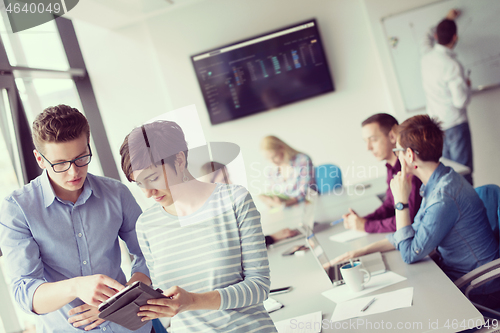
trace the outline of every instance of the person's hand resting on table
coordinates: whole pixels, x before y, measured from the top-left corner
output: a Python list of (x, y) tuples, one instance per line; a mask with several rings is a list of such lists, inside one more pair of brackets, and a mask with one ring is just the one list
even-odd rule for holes
[(344, 226), (346, 229), (350, 229), (358, 231), (365, 231), (365, 227), (366, 219), (361, 217), (354, 211), (350, 208), (349, 209), (349, 213), (343, 215), (342, 217), (344, 221)]
[(292, 230), (288, 228), (285, 228), (275, 233), (270, 235), (273, 238), (274, 242), (275, 242), (288, 238), (296, 236), (299, 232), (298, 230)]

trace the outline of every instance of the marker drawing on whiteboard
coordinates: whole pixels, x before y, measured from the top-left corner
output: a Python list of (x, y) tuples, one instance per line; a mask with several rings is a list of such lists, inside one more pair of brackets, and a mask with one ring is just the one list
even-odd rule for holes
[(392, 48), (396, 48), (399, 41), (397, 37), (390, 37), (389, 39), (390, 45), (391, 43)]

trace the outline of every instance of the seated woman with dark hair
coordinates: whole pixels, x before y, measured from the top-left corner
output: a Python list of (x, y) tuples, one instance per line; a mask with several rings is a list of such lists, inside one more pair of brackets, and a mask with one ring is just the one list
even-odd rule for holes
[[(495, 238), (487, 217), (486, 210), (483, 203), (474, 189), (462, 176), (439, 162), (443, 145), (443, 133), (438, 122), (425, 115), (419, 115), (410, 118), (401, 124), (398, 130), (397, 148), (393, 150), (401, 162), (402, 169), (393, 179), (390, 185), (395, 201), (397, 231), (383, 240), (354, 251), (349, 252), (334, 259), (331, 263), (375, 252), (382, 252), (397, 249), (406, 263), (413, 263), (423, 259), (435, 249), (437, 253), (437, 263), (451, 280), (455, 280), (478, 267), (499, 257), (499, 245)], [(500, 304), (500, 281), (496, 279), (474, 290), (471, 299), (476, 302), (488, 306)], [(411, 190), (411, 176), (419, 178), (423, 184), (420, 190), (423, 197), (422, 203), (412, 225), (407, 203)]]

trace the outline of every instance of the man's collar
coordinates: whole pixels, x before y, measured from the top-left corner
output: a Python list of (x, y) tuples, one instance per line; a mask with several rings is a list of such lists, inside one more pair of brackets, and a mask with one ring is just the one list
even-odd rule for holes
[(438, 166), (434, 171), (428, 181), (426, 185), (422, 185), (423, 195), (424, 197), (428, 195), (433, 189), (441, 177), (446, 171), (446, 167), (440, 162)]
[(396, 162), (393, 167), (389, 162), (386, 162), (386, 167), (389, 169), (396, 170), (400, 171), (401, 169), (401, 165), (399, 159), (396, 159)]
[(81, 205), (85, 203), (90, 197), (91, 195), (95, 195), (98, 199), (101, 197), (95, 187), (93, 175), (87, 173), (86, 179), (83, 188), (82, 192), (79, 197), (76, 203), (75, 204)]
[(447, 54), (454, 58), (455, 58), (456, 54), (453, 50), (443, 45), (436, 43), (434, 47), (435, 47), (435, 49), (439, 51)]
[[(46, 169), (45, 169), (40, 177), (41, 177), (41, 183), (43, 196), (44, 204), (46, 208), (50, 206), (54, 201), (56, 199), (56, 195), (52, 186)], [(83, 190), (78, 200), (83, 200), (84, 204), (92, 194), (99, 198), (101, 197), (99, 193), (95, 190), (95, 186), (92, 185), (94, 181), (91, 174), (87, 173), (86, 179), (83, 188)]]
[(44, 205), (46, 208), (50, 206), (53, 202), (55, 200), (56, 196), (49, 179), (47, 170), (45, 169), (44, 169), (41, 176), (40, 180), (41, 184), (44, 203)]
[(92, 194), (96, 196), (97, 198), (101, 198), (101, 196), (99, 192), (96, 188), (95, 183), (95, 179), (93, 175), (89, 173), (87, 173), (86, 180), (84, 186), (84, 190), (85, 188), (86, 187), (90, 192), (90, 194)]

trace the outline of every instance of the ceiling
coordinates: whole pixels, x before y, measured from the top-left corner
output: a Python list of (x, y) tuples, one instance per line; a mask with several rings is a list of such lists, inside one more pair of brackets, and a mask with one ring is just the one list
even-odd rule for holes
[[(177, 3), (178, 5), (179, 0), (118, 0), (100, 0), (99, 3), (113, 10), (117, 11), (126, 15), (136, 15), (140, 13), (144, 14), (148, 14), (152, 12), (165, 9), (173, 6)], [(82, 1), (89, 1), (87, 0), (79, 0)]]
[(75, 8), (66, 14), (65, 17), (75, 20), (81, 20), (104, 27), (112, 29), (120, 28), (135, 23), (164, 12), (173, 10), (180, 7), (194, 3), (201, 0), (80, 0)]

